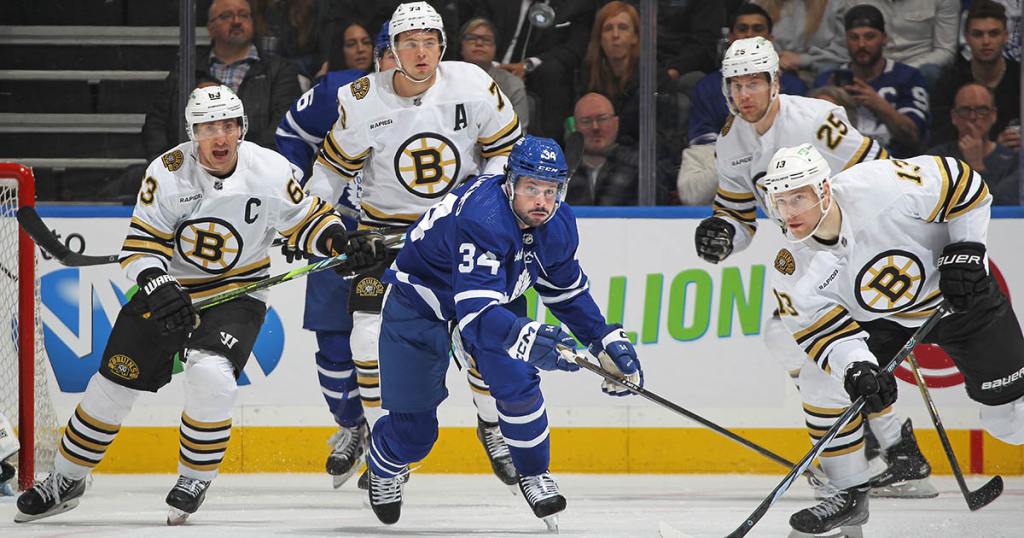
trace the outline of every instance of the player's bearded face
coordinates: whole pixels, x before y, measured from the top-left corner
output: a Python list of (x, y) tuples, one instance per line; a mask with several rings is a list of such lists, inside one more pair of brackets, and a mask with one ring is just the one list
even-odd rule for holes
[(513, 207), (519, 219), (531, 227), (538, 226), (546, 221), (554, 211), (559, 192), (558, 186), (552, 182), (542, 181), (523, 176), (515, 182)]
[(437, 31), (408, 31), (399, 35), (396, 43), (397, 53), (402, 69), (411, 76), (420, 80), (430, 77), (439, 64), (442, 51), (440, 36)]
[(771, 200), (776, 216), (785, 226), (791, 235), (796, 239), (803, 239), (813, 233), (821, 220), (827, 204), (827, 190), (825, 196), (825, 200), (819, 197), (815, 188), (808, 185), (793, 190), (771, 194)]
[(761, 119), (765, 114), (771, 102), (771, 83), (766, 73), (747, 74), (730, 78), (729, 83), (729, 89), (732, 100), (739, 112), (740, 117), (746, 121), (753, 123)]
[(228, 172), (234, 167), (237, 159), (237, 149), (241, 134), (241, 128), (237, 119), (226, 119), (217, 121), (201, 123), (194, 126), (199, 158), (202, 165), (210, 170), (218, 172)]

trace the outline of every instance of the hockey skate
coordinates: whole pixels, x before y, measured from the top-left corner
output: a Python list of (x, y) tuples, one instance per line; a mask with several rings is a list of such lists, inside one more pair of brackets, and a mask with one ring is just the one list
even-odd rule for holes
[(393, 477), (381, 477), (368, 470), (369, 480), (368, 487), (369, 493), (370, 507), (381, 522), (387, 525), (396, 524), (400, 517), (402, 501), (403, 487), (409, 475), (409, 468), (405, 467), (399, 474)]
[(518, 474), (512, 461), (508, 447), (497, 423), (487, 423), (478, 416), (477, 436), (484, 448), (494, 473), (503, 483), (510, 487), (514, 495), (517, 491)]
[(86, 479), (74, 480), (64, 475), (53, 472), (42, 482), (38, 483), (32, 488), (21, 495), (17, 501), (18, 512), (14, 516), (14, 522), (27, 522), (59, 514), (75, 508), (79, 502), (79, 498), (84, 494), (86, 486)]
[[(795, 512), (790, 519), (790, 524), (793, 529), (790, 538), (817, 536), (860, 538), (862, 534), (861, 526), (867, 523), (869, 517), (868, 506), (868, 485), (864, 484), (839, 491), (817, 505)], [(831, 531), (837, 531), (826, 535)]]
[(332, 476), (333, 488), (338, 489), (359, 469), (367, 448), (369, 432), (366, 423), (362, 423), (354, 428), (342, 427), (327, 441), (332, 450), (326, 461), (326, 472)]
[(566, 498), (559, 493), (557, 484), (549, 471), (539, 475), (529, 476), (521, 476), (518, 481), (520, 489), (535, 515), (543, 520), (549, 531), (558, 532), (558, 514), (566, 509)]
[(165, 500), (169, 507), (167, 519), (167, 524), (173, 526), (183, 524), (191, 514), (195, 513), (204, 502), (206, 492), (211, 482), (183, 476), (179, 476), (178, 481), (168, 494)]
[(933, 498), (938, 496), (938, 491), (928, 478), (932, 472), (930, 466), (918, 447), (909, 417), (901, 427), (901, 441), (884, 451), (884, 458), (888, 466), (885, 470), (870, 480), (872, 497), (916, 498)]

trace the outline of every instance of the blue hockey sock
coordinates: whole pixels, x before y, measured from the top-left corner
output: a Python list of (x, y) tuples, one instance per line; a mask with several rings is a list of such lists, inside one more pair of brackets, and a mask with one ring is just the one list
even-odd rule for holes
[(321, 390), (336, 423), (344, 427), (354, 427), (360, 424), (364, 418), (358, 390), (356, 377), (350, 351), (347, 332), (325, 331), (316, 331), (319, 349), (315, 356)]
[(423, 459), (428, 455), (438, 435), (438, 424), (435, 410), (426, 412), (412, 413), (390, 413), (382, 417), (375, 423), (371, 436), (371, 446), (369, 452), (368, 463), (375, 475), (385, 477), (391, 477), (400, 473), (405, 466)]
[(548, 471), (550, 460), (550, 444), (548, 422), (542, 394), (538, 391), (529, 399), (511, 402), (498, 400), (497, 405), (500, 427), (509, 449), (512, 461), (521, 476), (532, 476)]

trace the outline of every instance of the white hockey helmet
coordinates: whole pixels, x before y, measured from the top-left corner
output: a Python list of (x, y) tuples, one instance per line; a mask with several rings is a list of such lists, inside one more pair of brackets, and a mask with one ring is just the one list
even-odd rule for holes
[(241, 132), (240, 141), (244, 139), (248, 126), (248, 121), (244, 112), (243, 103), (233, 90), (226, 86), (220, 85), (194, 89), (190, 95), (186, 106), (185, 115), (188, 136), (190, 140), (196, 141), (195, 125), (197, 124), (235, 118), (241, 118)]
[(738, 115), (738, 110), (732, 99), (729, 89), (729, 79), (733, 77), (758, 73), (769, 73), (771, 85), (771, 102), (777, 97), (779, 90), (779, 57), (773, 43), (764, 37), (759, 36), (750, 38), (739, 39), (733, 42), (727, 50), (722, 61), (722, 91), (725, 97), (730, 112), (734, 115)]
[[(395, 58), (397, 62), (399, 71), (408, 76), (403, 67), (397, 53), (397, 40), (399, 35), (404, 32), (416, 30), (436, 30), (440, 33), (441, 57), (443, 57), (447, 45), (443, 19), (435, 9), (425, 1), (401, 3), (392, 14), (389, 29), (389, 38), (391, 50), (395, 52)], [(418, 83), (423, 81), (410, 78)]]
[[(818, 200), (807, 200), (803, 205), (794, 207), (790, 201), (788, 212), (802, 212), (824, 201), (825, 186), (829, 181), (831, 174), (830, 167), (822, 155), (811, 144), (805, 143), (795, 147), (785, 147), (778, 150), (770, 161), (767, 172), (762, 181), (765, 192), (766, 205), (769, 215), (785, 229), (785, 219), (780, 210), (778, 200), (786, 199), (782, 194), (807, 186), (812, 186)], [(806, 239), (815, 233), (822, 220), (818, 221), (813, 232), (800, 240)], [(822, 207), (822, 219), (830, 207)]]

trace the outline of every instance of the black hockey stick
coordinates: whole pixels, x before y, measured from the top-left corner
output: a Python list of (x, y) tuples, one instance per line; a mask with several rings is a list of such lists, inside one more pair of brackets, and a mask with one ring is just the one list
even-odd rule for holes
[(956, 480), (970, 510), (975, 511), (987, 505), (1000, 496), (1004, 488), (1002, 476), (997, 475), (975, 491), (969, 490), (941, 420), (934, 402), (920, 373), (915, 356), (912, 352), (908, 357), (915, 380), (931, 417)]
[[(797, 464), (737, 434), (658, 395), (625, 379), (620, 378), (590, 361), (585, 355), (560, 345), (559, 350), (565, 359), (570, 360), (610, 381), (620, 384), (631, 392), (700, 424), (786, 467), (792, 468)], [(821, 471), (809, 467), (802, 472), (806, 475), (825, 485), (828, 480)]]
[[(825, 434), (772, 491), (753, 512), (738, 528), (728, 535), (728, 538), (739, 538), (745, 536), (792, 484), (796, 477), (801, 474), (837, 435), (844, 426), (854, 417), (860, 414), (865, 404), (865, 397), (858, 397)], [(940, 319), (948, 310), (947, 304), (943, 302), (912, 335), (897, 354), (882, 368), (885, 373), (892, 373), (934, 327)]]
[(579, 166), (582, 161), (582, 157), (584, 146), (584, 139), (582, 133), (575, 131), (568, 138), (565, 148), (565, 155), (568, 168), (568, 180), (572, 179)]
[(71, 267), (81, 267), (108, 264), (117, 262), (119, 255), (97, 256), (81, 254), (72, 251), (63, 244), (53, 231), (49, 229), (33, 207), (29, 206), (22, 206), (17, 212), (17, 219), (22, 228), (35, 243), (57, 261), (63, 265)]

